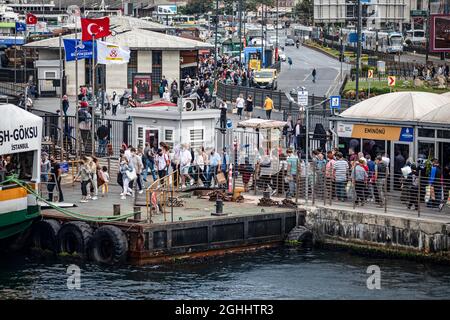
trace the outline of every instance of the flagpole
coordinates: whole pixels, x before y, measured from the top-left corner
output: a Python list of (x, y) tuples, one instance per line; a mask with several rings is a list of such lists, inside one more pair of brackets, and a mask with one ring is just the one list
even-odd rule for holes
[(63, 145), (64, 136), (63, 115), (63, 102), (62, 81), (62, 68), (63, 70), (62, 63), (62, 37), (60, 32), (59, 34), (59, 53), (60, 67), (59, 65), (60, 71), (60, 144), (61, 160), (62, 162), (64, 157), (63, 154)]
[(14, 83), (17, 83), (17, 25), (15, 29), (14, 42)]
[(76, 109), (75, 116), (76, 119), (75, 124), (75, 146), (76, 158), (80, 157), (81, 156), (79, 148), (80, 148), (80, 144), (79, 137), (80, 137), (79, 130), (79, 117), (78, 112), (79, 108), (78, 89), (79, 85), (78, 80), (78, 40), (77, 31), (78, 33), (77, 26), (77, 19), (75, 15), (75, 92), (76, 100), (75, 111)]
[(91, 144), (92, 148), (91, 153), (94, 157), (95, 153), (95, 112), (96, 106), (95, 85), (95, 36), (96, 35), (92, 34), (92, 84), (92, 101), (93, 103), (92, 110), (91, 139)]

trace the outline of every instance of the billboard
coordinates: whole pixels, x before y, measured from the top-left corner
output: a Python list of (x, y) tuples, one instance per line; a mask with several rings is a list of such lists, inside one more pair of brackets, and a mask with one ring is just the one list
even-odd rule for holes
[(177, 6), (175, 5), (159, 5), (157, 8), (157, 13), (160, 14), (173, 15), (177, 14)]
[(440, 14), (435, 15), (431, 15), (431, 32), (430, 51), (435, 52), (450, 52), (450, 15)]
[(136, 73), (134, 74), (133, 75), (133, 82), (132, 95), (134, 99), (141, 102), (142, 101), (147, 101), (152, 100), (152, 84), (151, 73)]

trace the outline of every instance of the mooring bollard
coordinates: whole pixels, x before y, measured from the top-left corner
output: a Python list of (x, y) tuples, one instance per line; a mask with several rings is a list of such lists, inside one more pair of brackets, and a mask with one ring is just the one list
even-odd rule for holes
[(120, 204), (113, 204), (113, 215), (116, 216), (120, 216)]
[(134, 213), (134, 220), (141, 220), (141, 207), (137, 206), (135, 206), (133, 211)]

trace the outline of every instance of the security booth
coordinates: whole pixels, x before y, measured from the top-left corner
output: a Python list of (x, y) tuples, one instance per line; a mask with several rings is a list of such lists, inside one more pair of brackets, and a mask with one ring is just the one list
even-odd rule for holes
[(395, 92), (374, 97), (363, 101), (351, 107), (332, 119), (335, 136), (335, 144), (346, 157), (352, 149), (355, 153), (362, 152), (366, 154), (370, 154), (373, 160), (378, 154), (386, 154), (390, 159), (390, 171), (398, 175), (409, 157), (415, 162), (419, 159), (438, 158), (443, 166), (450, 164), (450, 111), (450, 100), (444, 96), (425, 92)]

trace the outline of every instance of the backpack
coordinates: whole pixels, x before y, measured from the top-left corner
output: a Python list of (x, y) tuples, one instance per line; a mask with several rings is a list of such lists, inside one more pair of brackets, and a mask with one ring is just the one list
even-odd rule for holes
[(379, 178), (383, 178), (386, 177), (386, 170), (387, 168), (385, 163), (384, 162), (380, 162), (377, 166), (378, 176)]
[(120, 105), (123, 105), (124, 103), (124, 98), (122, 95), (119, 101)]

